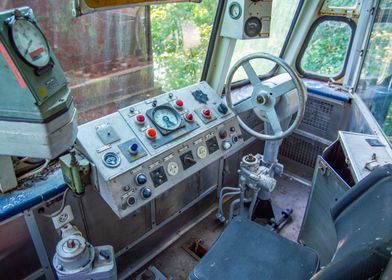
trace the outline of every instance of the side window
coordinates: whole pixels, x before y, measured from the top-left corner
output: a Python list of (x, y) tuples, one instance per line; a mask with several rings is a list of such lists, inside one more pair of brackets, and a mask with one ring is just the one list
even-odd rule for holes
[(350, 46), (354, 33), (355, 25), (352, 21), (345, 18), (337, 17), (331, 17), (327, 16), (318, 19), (313, 25), (307, 37), (297, 60), (297, 69), (304, 77), (314, 78), (324, 80), (330, 78), (337, 79), (341, 78), (344, 74)]

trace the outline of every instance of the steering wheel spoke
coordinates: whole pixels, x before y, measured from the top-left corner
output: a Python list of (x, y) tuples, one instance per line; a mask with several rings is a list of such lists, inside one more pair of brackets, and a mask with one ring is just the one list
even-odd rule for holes
[(273, 96), (276, 98), (285, 94), (295, 89), (296, 89), (296, 87), (293, 81), (291, 79), (287, 81), (272, 88), (271, 89), (272, 96)]
[(232, 110), (237, 114), (244, 112), (245, 112), (252, 109), (253, 107), (252, 96), (238, 103), (232, 107)]
[(280, 135), (283, 133), (281, 125), (277, 114), (275, 108), (271, 108), (265, 111), (270, 124), (275, 134), (276, 135)]
[(249, 61), (247, 61), (243, 63), (242, 66), (246, 73), (249, 79), (249, 80), (254, 87), (259, 86), (260, 86), (261, 82), (257, 74), (254, 69), (251, 65)]

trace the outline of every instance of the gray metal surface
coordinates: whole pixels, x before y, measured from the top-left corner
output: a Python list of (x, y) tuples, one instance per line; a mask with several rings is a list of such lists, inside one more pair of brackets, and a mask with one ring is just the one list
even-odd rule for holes
[[(80, 126), (77, 143), (80, 150), (93, 162), (96, 168), (92, 174), (97, 174), (97, 178), (92, 177), (94, 183), (97, 187), (101, 195), (117, 215), (122, 218), (150, 202), (180, 182), (199, 171), (211, 163), (224, 156), (231, 150), (243, 143), (241, 132), (234, 114), (229, 108), (225, 115), (216, 108), (223, 102), (205, 81), (191, 86), (155, 97), (122, 109), (118, 112)], [(188, 113), (192, 113), (196, 127), (189, 130), (186, 126), (166, 135), (162, 134), (152, 121), (146, 115), (143, 125), (134, 121), (137, 114), (145, 115), (147, 111), (161, 105), (173, 104), (178, 100), (182, 100), (184, 104), (182, 109), (175, 109), (181, 117)], [(124, 148), (123, 144), (134, 138), (138, 140), (137, 145), (147, 152), (145, 156), (129, 161), (124, 153)], [(103, 144), (101, 132), (103, 126), (108, 127), (115, 132), (119, 139), (109, 144)], [(110, 168), (106, 166), (102, 159), (103, 155), (110, 152), (116, 154), (120, 160), (119, 166)], [(216, 139), (216, 152), (207, 152), (206, 156), (199, 156), (198, 149), (203, 146), (209, 150), (209, 141)], [(204, 92), (208, 98), (207, 104), (199, 104), (191, 93), (198, 90)], [(205, 122), (197, 112), (208, 107), (213, 116), (209, 122)], [(187, 166), (183, 165), (182, 159), (186, 153), (191, 153), (193, 157), (193, 165)], [(148, 138), (145, 131), (150, 128), (156, 128), (157, 137), (155, 141)], [(146, 182), (139, 186), (135, 181), (135, 176), (141, 173), (146, 176)], [(152, 191), (151, 197), (144, 197), (140, 194), (146, 186)], [(168, 172), (169, 166), (174, 164), (178, 170), (174, 175)], [(157, 177), (162, 179), (159, 184), (154, 178), (160, 168), (161, 172)], [(222, 147), (224, 143), (229, 144), (229, 148)], [(225, 137), (220, 136), (222, 131), (226, 133)], [(162, 140), (164, 144), (155, 144)], [(95, 133), (98, 127), (100, 134)], [(156, 205), (160, 207), (159, 200)], [(133, 199), (133, 204), (128, 202)]]
[[(346, 162), (351, 171), (354, 181), (358, 182), (365, 177), (370, 174), (371, 170), (365, 167), (370, 161), (376, 166), (381, 166), (388, 163), (392, 163), (392, 152), (389, 146), (384, 145), (380, 140), (380, 137), (376, 135), (361, 134), (357, 133), (340, 131), (339, 134), (339, 140), (340, 142), (346, 157)], [(370, 145), (369, 141), (378, 142), (378, 146)]]
[(330, 213), (330, 209), (343, 194), (350, 189), (349, 187), (344, 181), (329, 165), (320, 155), (317, 160), (312, 186), (311, 194), (307, 205), (304, 219), (298, 239), (298, 241), (316, 250), (319, 254), (321, 266), (329, 263), (337, 246), (337, 238), (334, 225)]

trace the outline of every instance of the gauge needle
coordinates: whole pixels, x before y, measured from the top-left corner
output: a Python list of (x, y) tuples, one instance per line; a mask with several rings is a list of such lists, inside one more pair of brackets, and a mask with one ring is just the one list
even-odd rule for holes
[(32, 44), (32, 40), (30, 40), (27, 47), (25, 52), (24, 55), (25, 57), (27, 55), (28, 51)]
[(167, 116), (163, 116), (162, 120), (165, 122), (168, 127), (173, 126), (174, 126), (174, 123), (170, 121), (169, 117)]

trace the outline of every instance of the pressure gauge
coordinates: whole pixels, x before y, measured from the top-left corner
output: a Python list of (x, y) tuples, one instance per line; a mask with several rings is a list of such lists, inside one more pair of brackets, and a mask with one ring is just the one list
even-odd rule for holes
[(242, 11), (241, 5), (237, 2), (234, 2), (230, 4), (229, 9), (229, 14), (232, 19), (239, 19), (241, 17)]
[(50, 63), (50, 58), (49, 47), (47, 41), (45, 37), (39, 28), (33, 20), (28, 15), (24, 16), (17, 10), (15, 12), (15, 16), (12, 20), (8, 20), (10, 31), (9, 30), (10, 38), (11, 42), (17, 53), (27, 64), (36, 68), (43, 68)]
[(262, 28), (262, 24), (259, 18), (255, 17), (250, 17), (245, 23), (244, 30), (247, 36), (251, 37), (255, 37), (256, 36), (261, 32)]

